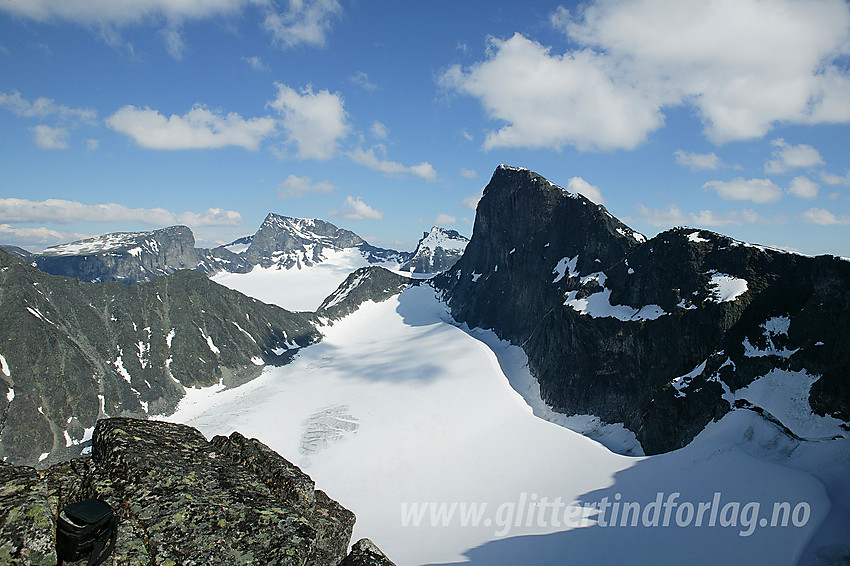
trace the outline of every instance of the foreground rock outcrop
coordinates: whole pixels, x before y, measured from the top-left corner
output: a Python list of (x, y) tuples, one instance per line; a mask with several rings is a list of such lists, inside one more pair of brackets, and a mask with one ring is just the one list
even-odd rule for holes
[(0, 564), (55, 565), (55, 522), (58, 511), (68, 504), (90, 497), (102, 498), (122, 514), (116, 548), (107, 565), (299, 565), (334, 566), (340, 564), (387, 566), (392, 564), (368, 539), (356, 544), (350, 557), (346, 555), (356, 516), (316, 488), (312, 480), (298, 468), (260, 442), (235, 433), (207, 440), (196, 429), (180, 424), (117, 418), (99, 420), (94, 433), (92, 457), (55, 465), (46, 471), (0, 463)]

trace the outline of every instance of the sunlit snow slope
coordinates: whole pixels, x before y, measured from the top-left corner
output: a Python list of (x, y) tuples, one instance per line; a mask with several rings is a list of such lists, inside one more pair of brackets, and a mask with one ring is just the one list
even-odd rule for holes
[[(304, 468), (320, 488), (357, 514), (354, 539), (367, 535), (400, 566), (469, 561), (480, 565), (644, 564), (794, 564), (831, 507), (822, 484), (811, 475), (747, 456), (722, 434), (707, 434), (683, 450), (649, 458), (631, 458), (614, 454), (592, 440), (535, 416), (522, 398), (511, 387), (498, 361), (518, 358), (493, 340), (491, 346), (504, 349), (499, 359), (488, 346), (453, 325), (431, 288), (421, 285), (379, 304), (371, 303), (325, 330), (324, 341), (304, 349), (291, 365), (267, 370), (261, 377), (235, 390), (192, 390), (171, 420), (188, 423), (210, 436), (235, 431), (259, 439)], [(647, 510), (661, 493), (665, 501), (675, 492), (677, 507), (671, 507), (667, 526), (587, 526), (570, 529), (539, 503), (638, 503)], [(811, 512), (803, 526), (752, 528), (718, 522), (713, 526), (676, 526), (677, 509), (717, 499), (723, 504), (740, 502), (727, 509), (728, 516), (745, 517), (740, 508), (755, 501), (768, 518), (774, 502), (787, 501), (792, 509), (804, 502)], [(448, 520), (432, 522), (430, 502), (445, 506), (479, 504), (478, 526), (462, 526), (459, 506)], [(414, 504), (425, 510), (417, 527)]]
[[(359, 268), (370, 265), (358, 248), (348, 248), (341, 250), (327, 249), (323, 250), (324, 261), (311, 266), (283, 268), (276, 265), (266, 268), (257, 265), (251, 272), (245, 274), (221, 272), (211, 277), (215, 282), (267, 303), (274, 304), (293, 311), (315, 311), (326, 297), (333, 293), (349, 274)], [(390, 268), (397, 268), (398, 264), (392, 263), (384, 266)]]

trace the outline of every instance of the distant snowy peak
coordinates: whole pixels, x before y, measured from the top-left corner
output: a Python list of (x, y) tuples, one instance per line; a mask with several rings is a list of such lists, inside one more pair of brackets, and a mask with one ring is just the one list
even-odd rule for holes
[(118, 233), (108, 233), (69, 243), (50, 247), (43, 250), (40, 255), (49, 256), (68, 256), (91, 255), (109, 252), (114, 253), (124, 253), (138, 256), (144, 253), (154, 254), (159, 252), (160, 246), (163, 240), (170, 240), (175, 238), (191, 240), (193, 246), (194, 240), (191, 230), (183, 226), (175, 226), (153, 231)]
[(181, 269), (196, 269), (202, 264), (206, 250), (196, 250), (194, 235), (187, 226), (173, 226), (152, 231), (121, 233), (111, 233), (48, 248), (28, 259), (32, 265), (50, 274), (75, 277), (90, 282), (97, 282), (114, 280), (129, 283), (149, 281), (156, 277), (169, 274)]
[(373, 247), (355, 233), (338, 227), (325, 220), (296, 218), (270, 213), (241, 255), (247, 263), (267, 267), (276, 266), (284, 269), (311, 267), (325, 260), (327, 250), (343, 250), (351, 248), (358, 248), (368, 263), (401, 262), (399, 252)]
[(462, 255), (469, 241), (466, 237), (453, 230), (445, 229), (434, 225), (429, 232), (425, 232), (410, 260), (400, 270), (424, 273), (436, 273), (444, 271), (452, 267)]

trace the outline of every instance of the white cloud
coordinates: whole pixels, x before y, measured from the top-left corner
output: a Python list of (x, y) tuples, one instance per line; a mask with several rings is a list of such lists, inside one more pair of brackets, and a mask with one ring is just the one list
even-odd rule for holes
[(452, 67), (441, 76), (442, 85), (478, 98), (491, 118), (505, 123), (499, 131), (489, 133), (483, 147), (561, 147), (569, 144), (581, 149), (633, 148), (662, 125), (664, 107), (693, 106), (702, 118), (706, 136), (716, 144), (762, 137), (777, 123), (813, 124), (850, 122), (850, 76), (840, 59), (850, 52), (850, 9), (844, 0), (732, 0), (668, 2), (659, 0), (599, 1), (584, 4), (574, 13), (559, 8), (552, 20), (577, 48), (560, 54), (518, 34), (507, 40), (490, 39), (487, 59), (468, 68)]
[(824, 172), (821, 173), (821, 180), (825, 183), (829, 185), (846, 185), (850, 186), (850, 170), (843, 176)]
[(0, 93), (0, 107), (4, 107), (20, 117), (45, 119), (49, 117), (54, 117), (64, 123), (78, 124), (80, 123), (95, 124), (97, 119), (97, 113), (94, 109), (86, 108), (73, 108), (60, 104), (56, 104), (54, 100), (44, 97), (40, 97), (31, 102), (21, 96), (18, 91), (13, 90), (8, 93)]
[(504, 147), (559, 148), (572, 144), (580, 149), (596, 149), (633, 148), (645, 139), (648, 133), (660, 127), (663, 121), (657, 106), (647, 101), (644, 94), (632, 88), (618, 85), (607, 74), (607, 63), (604, 57), (588, 50), (579, 51), (565, 55), (553, 55), (548, 48), (519, 34), (505, 40), (490, 38), (488, 59), (467, 69), (455, 66), (444, 73), (440, 80), (442, 85), (480, 99), (490, 117), (507, 123), (499, 131), (487, 133), (484, 144), (485, 149)]
[(78, 202), (58, 199), (49, 199), (42, 201), (34, 201), (16, 198), (1, 198), (0, 203), (0, 223), (49, 222), (62, 224), (80, 221), (85, 222), (122, 222), (133, 221), (158, 226), (173, 224), (175, 220), (175, 214), (161, 208), (141, 208), (133, 209), (115, 203), (91, 205)]
[(54, 0), (5, 0), (0, 9), (16, 15), (43, 22), (63, 20), (81, 24), (111, 24), (124, 25), (141, 22), (149, 19), (162, 18), (172, 21), (199, 19), (237, 12), (245, 5), (252, 3), (252, 0), (206, 0), (202, 2), (194, 0), (63, 0), (58, 2)]
[(791, 145), (781, 138), (772, 140), (771, 145), (777, 148), (772, 152), (772, 158), (766, 162), (764, 169), (766, 173), (773, 174), (784, 173), (795, 168), (808, 168), (824, 164), (824, 161), (818, 150), (807, 144)]
[(66, 128), (55, 128), (45, 125), (38, 125), (29, 129), (33, 132), (36, 145), (42, 149), (67, 149), (68, 145), (67, 141), (70, 134)]
[(435, 221), (434, 219), (434, 224), (440, 226), (445, 226), (454, 224), (456, 221), (456, 217), (445, 213), (441, 213), (437, 215)]
[(802, 218), (805, 222), (820, 225), (850, 225), (850, 215), (846, 215), (838, 216), (828, 210), (821, 208), (812, 208), (802, 213)]
[(793, 179), (790, 184), (788, 189), (790, 193), (801, 198), (813, 199), (817, 197), (819, 188), (818, 184), (804, 176), (798, 176)]
[(222, 148), (229, 146), (239, 146), (249, 150), (256, 150), (262, 140), (275, 132), (276, 124), (273, 118), (267, 117), (244, 119), (235, 112), (224, 115), (212, 111), (201, 105), (196, 105), (183, 116), (173, 115), (167, 117), (150, 108), (138, 108), (134, 106), (125, 106), (106, 119), (107, 126), (134, 139), (143, 148), (163, 150), (206, 149)]
[(373, 122), (373, 123), (370, 129), (371, 135), (377, 139), (386, 139), (389, 135), (389, 130), (387, 126), (377, 120)]
[(258, 71), (267, 72), (271, 69), (264, 62), (261, 57), (257, 56), (251, 56), (249, 57), (242, 57), (242, 61), (246, 62), (253, 70)]
[(5, 243), (15, 245), (30, 245), (34, 243), (39, 243), (44, 244), (65, 241), (65, 235), (54, 230), (43, 227), (33, 228), (15, 228), (8, 224), (0, 224), (0, 238)]
[(653, 226), (665, 228), (684, 225), (714, 227), (721, 227), (730, 225), (757, 224), (780, 224), (785, 222), (785, 218), (781, 216), (773, 218), (766, 218), (751, 210), (733, 211), (723, 214), (716, 213), (710, 210), (703, 210), (696, 213), (685, 213), (677, 205), (670, 205), (665, 209), (651, 209), (642, 204), (637, 204), (636, 209), (641, 216), (638, 220)]
[(377, 89), (377, 85), (370, 80), (368, 74), (363, 71), (359, 71), (349, 77), (349, 80), (354, 84), (368, 91), (373, 91)]
[(336, 153), (338, 142), (348, 134), (350, 129), (341, 95), (324, 90), (314, 93), (309, 86), (300, 93), (289, 87), (277, 82), (278, 94), (275, 100), (269, 102), (268, 106), (278, 111), (282, 116), (282, 122), (288, 136), (287, 143), (297, 146), (297, 156), (301, 159), (328, 160)]
[(86, 150), (89, 151), (93, 151), (97, 150), (100, 144), (100, 140), (98, 139), (91, 138), (85, 140)]
[(179, 60), (185, 48), (179, 29), (181, 22), (237, 14), (249, 5), (267, 3), (262, 0), (83, 0), (6, 0), (0, 4), (0, 10), (41, 22), (66, 21), (98, 29), (101, 36), (109, 45), (117, 46), (121, 43), (119, 29), (126, 26), (143, 24), (164, 25), (159, 33), (168, 52)]
[(723, 200), (749, 200), (760, 204), (776, 202), (782, 197), (783, 190), (769, 179), (750, 179), (736, 178), (730, 181), (711, 181), (704, 184), (703, 189), (710, 189), (715, 191)]
[(159, 34), (165, 44), (166, 50), (174, 59), (181, 60), (186, 47), (185, 43), (177, 27), (173, 26), (169, 26), (160, 30)]
[(468, 196), (461, 201), (460, 205), (475, 211), (478, 203), (483, 195), (483, 188), (478, 191)]
[(180, 223), (192, 227), (221, 226), (238, 226), (243, 224), (243, 220), (239, 212), (230, 210), (226, 210), (219, 208), (210, 208), (205, 211), (200, 213), (192, 212), (187, 212), (180, 214), (177, 218)]
[(337, 187), (326, 181), (315, 183), (308, 177), (300, 177), (290, 174), (278, 187), (277, 197), (281, 199), (294, 198), (298, 198), (311, 193), (332, 193)]
[(597, 204), (604, 204), (605, 200), (599, 188), (589, 183), (580, 177), (573, 177), (568, 180), (566, 188), (570, 193), (579, 193), (587, 198)]
[[(347, 153), (351, 160), (359, 164), (383, 173), (388, 176), (401, 175), (410, 175), (419, 177), (429, 182), (436, 181), (437, 175), (436, 171), (430, 163), (424, 162), (415, 165), (407, 166), (397, 162), (379, 158), (375, 152), (375, 147), (368, 150), (358, 148)], [(385, 148), (381, 145), (377, 145), (380, 150), (385, 151)]]
[(383, 219), (383, 212), (378, 211), (362, 201), (361, 197), (354, 198), (349, 195), (339, 209), (329, 211), (328, 215), (333, 218), (341, 218), (353, 220)]
[(326, 39), (326, 35), (331, 26), (333, 19), (340, 16), (343, 9), (337, 0), (289, 0), (287, 11), (279, 12), (271, 10), (267, 12), (264, 23), (264, 28), (271, 33), (276, 43), (285, 48), (290, 48), (303, 44), (315, 46), (324, 46)]
[(477, 172), (474, 170), (463, 168), (460, 171), (460, 176), (468, 179), (472, 179), (477, 177)]
[(687, 167), (693, 171), (704, 170), (716, 170), (726, 166), (724, 162), (713, 152), (706, 154), (699, 154), (680, 150), (674, 152), (677, 164)]

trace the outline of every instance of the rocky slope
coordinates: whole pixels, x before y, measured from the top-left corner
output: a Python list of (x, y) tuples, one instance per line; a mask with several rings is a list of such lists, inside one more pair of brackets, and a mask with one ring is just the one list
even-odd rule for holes
[(493, 175), (478, 206), (472, 239), (458, 263), (435, 280), (457, 321), (493, 330), (501, 337), (523, 347), (545, 400), (561, 413), (595, 415), (610, 423), (623, 423), (636, 434), (648, 455), (683, 447), (710, 422), (735, 407), (767, 412), (737, 397), (735, 392), (777, 370), (807, 386), (813, 382), (808, 400), (814, 412), (850, 422), (850, 262), (827, 256), (811, 258), (745, 244), (711, 232), (682, 228), (666, 231), (648, 241), (585, 197), (568, 192), (529, 170), (502, 166)]
[(91, 285), (74, 278), (48, 275), (0, 250), (0, 459), (19, 464), (48, 463), (72, 455), (89, 436), (97, 417), (125, 415), (143, 416), (170, 413), (184, 394), (186, 388), (216, 385), (235, 385), (259, 375), (263, 364), (285, 364), (297, 349), (321, 339), (311, 316), (268, 305), (216, 284), (197, 271), (180, 271), (142, 285), (130, 286), (112, 282)]
[(437, 273), (449, 269), (461, 256), (468, 242), (467, 238), (456, 231), (434, 226), (429, 232), (425, 232), (418, 243), (411, 259), (402, 266), (400, 270), (422, 273)]
[(358, 269), (350, 274), (337, 290), (325, 299), (316, 312), (317, 316), (331, 320), (338, 320), (354, 312), (366, 301), (380, 302), (396, 295), (409, 286), (418, 284), (419, 280), (412, 280), (407, 277), (399, 275), (379, 266), (371, 266)]
[(227, 437), (218, 436), (208, 441), (196, 430), (185, 425), (119, 418), (99, 420), (94, 432), (92, 457), (65, 462), (42, 471), (0, 463), (0, 564), (56, 565), (55, 538), (57, 513), (66, 505), (92, 496), (104, 500), (121, 513), (116, 549), (106, 565), (137, 565), (216, 564), (333, 566), (341, 563), (354, 566), (389, 566), (393, 564), (366, 538), (355, 544), (350, 555), (346, 555), (356, 517), (321, 491), (305, 473), (256, 439), (247, 439), (236, 432)]

